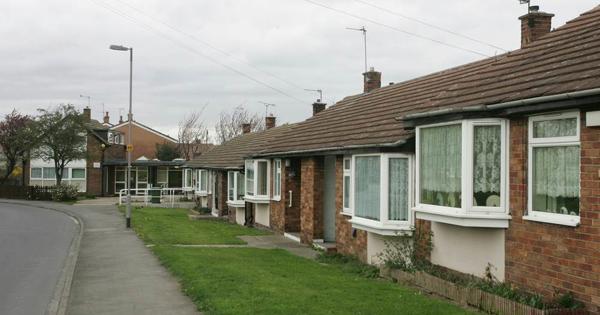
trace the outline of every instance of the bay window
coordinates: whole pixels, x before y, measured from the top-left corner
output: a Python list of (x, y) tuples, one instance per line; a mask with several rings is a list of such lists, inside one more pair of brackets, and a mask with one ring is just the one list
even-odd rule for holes
[(198, 170), (198, 191), (202, 194), (206, 194), (208, 191), (209, 182), (208, 184), (209, 177), (208, 174), (208, 170), (203, 169), (199, 169), (201, 170)]
[(579, 224), (580, 174), (580, 124), (579, 112), (573, 113), (564, 113), (530, 117), (529, 122), (529, 154), (528, 215), (525, 219), (575, 226)]
[(246, 199), (258, 201), (268, 201), (269, 197), (270, 177), (270, 162), (267, 160), (247, 160), (245, 163), (246, 185)]
[(508, 227), (507, 186), (507, 121), (500, 119), (480, 119), (417, 127), (417, 203), (415, 208), (418, 218), (465, 226), (494, 227)]
[(229, 202), (234, 203), (243, 201), (244, 193), (244, 176), (241, 172), (235, 171), (228, 171), (228, 179), (227, 184), (228, 188), (227, 197)]
[(280, 200), (281, 196), (281, 183), (282, 175), (281, 164), (281, 160), (277, 158), (274, 162), (273, 172), (274, 176), (273, 191), (273, 198), (276, 200)]
[[(348, 214), (353, 211), (352, 223), (353, 227), (385, 235), (392, 235), (401, 230), (409, 230), (412, 221), (409, 212), (412, 201), (411, 195), (412, 161), (411, 157), (401, 154), (366, 154), (353, 156), (351, 169), (346, 163), (350, 163), (350, 159), (344, 159), (344, 211)], [(346, 186), (353, 189), (346, 190)]]
[(193, 178), (192, 173), (193, 175), (193, 170), (191, 169), (184, 169), (184, 188), (194, 189), (193, 188)]

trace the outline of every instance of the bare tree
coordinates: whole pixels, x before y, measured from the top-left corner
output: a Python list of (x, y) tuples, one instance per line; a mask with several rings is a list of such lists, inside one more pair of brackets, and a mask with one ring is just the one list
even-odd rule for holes
[(208, 129), (201, 117), (205, 107), (198, 111), (196, 111), (184, 116), (183, 120), (179, 122), (178, 137), (178, 149), (181, 155), (181, 157), (187, 160), (191, 160), (194, 155), (194, 150), (197, 145), (205, 144), (210, 142), (210, 139)]
[(235, 108), (230, 112), (222, 111), (215, 126), (216, 141), (219, 143), (223, 143), (242, 134), (242, 124), (250, 123), (252, 132), (264, 130), (264, 120), (258, 113), (251, 113), (241, 105)]

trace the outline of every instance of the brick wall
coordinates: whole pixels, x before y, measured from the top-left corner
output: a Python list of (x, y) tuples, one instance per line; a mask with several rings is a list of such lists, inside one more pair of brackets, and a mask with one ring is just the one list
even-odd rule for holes
[(581, 141), (581, 186), (580, 209), (581, 223), (579, 227), (572, 227), (527, 221), (522, 219), (527, 207), (527, 119), (513, 119), (510, 124), (510, 207), (512, 218), (506, 237), (506, 280), (521, 287), (541, 293), (550, 298), (557, 291), (561, 292), (572, 291), (578, 300), (582, 301), (593, 314), (600, 314), (600, 173), (600, 128), (585, 128), (585, 119), (582, 119)]
[[(282, 161), (282, 182), (281, 201), (271, 201), (270, 206), (270, 218), (271, 228), (278, 233), (291, 232), (300, 232), (300, 189), (301, 179), (300, 160), (296, 159), (289, 159), (289, 166), (285, 167), (285, 158)], [(292, 205), (290, 208), (290, 198), (289, 191), (292, 191)], [(274, 181), (274, 172), (272, 172), (271, 179), (272, 188)]]
[(336, 206), (336, 251), (346, 255), (355, 256), (363, 262), (367, 263), (367, 232), (360, 230), (354, 230), (350, 222), (351, 217), (342, 214), (341, 211), (343, 208), (343, 156), (338, 156), (336, 159), (336, 184), (335, 182), (336, 190), (335, 200)]
[(217, 203), (217, 207), (219, 210), (219, 216), (225, 216), (228, 214), (227, 201), (227, 171), (218, 171), (216, 181), (217, 179), (217, 196), (218, 198)]
[[(134, 148), (132, 154), (132, 159), (135, 160), (142, 156), (152, 159), (156, 158), (156, 145), (158, 144), (169, 143), (175, 145), (173, 142), (157, 134), (132, 124), (132, 140)], [(118, 128), (115, 129), (122, 133), (125, 138), (125, 143), (127, 143), (128, 125), (126, 124)]]
[(102, 167), (94, 168), (94, 162), (99, 164), (102, 162), (104, 149), (102, 146), (102, 142), (92, 135), (88, 134), (87, 138), (87, 142), (86, 173), (86, 193), (98, 196), (102, 195)]
[(301, 160), (301, 169), (300, 216), (301, 237), (302, 243), (311, 243), (315, 239), (323, 239), (323, 185), (323, 157), (308, 157)]

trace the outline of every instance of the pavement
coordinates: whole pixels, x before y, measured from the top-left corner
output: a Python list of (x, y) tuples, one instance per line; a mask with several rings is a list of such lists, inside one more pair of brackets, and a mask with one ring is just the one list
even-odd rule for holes
[(78, 222), (63, 213), (26, 205), (4, 203), (0, 202), (0, 314), (38, 314), (53, 313), (49, 310), (56, 310), (55, 289), (60, 282), (72, 242), (77, 235), (79, 230)]
[[(160, 264), (158, 260), (132, 230), (126, 229), (123, 216), (109, 200), (96, 200), (91, 204), (82, 204), (68, 205), (59, 203), (22, 201), (18, 202), (33, 207), (49, 208), (75, 216), (84, 230), (75, 256), (76, 260), (72, 281), (63, 281), (69, 284), (64, 291), (59, 285), (54, 291), (60, 291), (60, 300), (58, 304), (62, 305), (55, 314), (60, 314), (65, 310), (69, 315), (90, 314), (125, 314), (129, 315), (144, 314), (184, 315), (199, 314), (193, 302), (182, 293), (180, 285), (172, 275)], [(65, 219), (73, 221), (70, 217), (56, 212)], [(39, 314), (33, 312), (23, 314)]]

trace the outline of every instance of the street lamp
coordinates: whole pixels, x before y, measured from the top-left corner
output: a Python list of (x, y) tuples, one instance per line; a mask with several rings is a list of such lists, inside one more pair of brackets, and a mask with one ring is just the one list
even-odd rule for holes
[(131, 138), (132, 138), (132, 75), (133, 53), (133, 48), (127, 47), (120, 45), (110, 45), (110, 50), (123, 51), (130, 51), (130, 67), (129, 90), (129, 102), (128, 125), (127, 155), (127, 192), (126, 215), (126, 227), (129, 228), (131, 227), (131, 185), (131, 157), (133, 146)]

